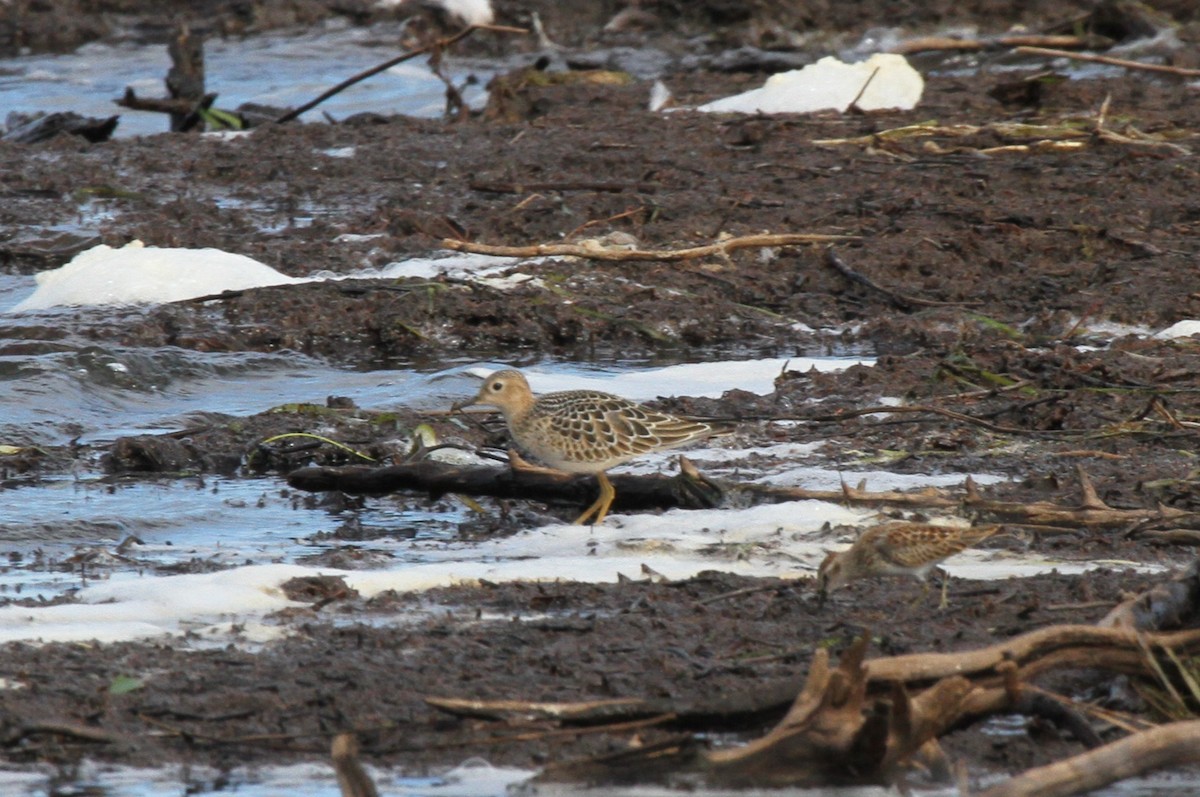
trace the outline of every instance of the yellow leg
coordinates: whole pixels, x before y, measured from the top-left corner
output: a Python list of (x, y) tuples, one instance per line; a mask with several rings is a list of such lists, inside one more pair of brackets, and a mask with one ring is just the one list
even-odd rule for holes
[(615, 489), (603, 471), (596, 473), (600, 491), (599, 495), (595, 502), (585, 510), (583, 514), (573, 523), (576, 525), (583, 525), (590, 516), (595, 515), (592, 525), (599, 525), (606, 516), (615, 496)]
[(515, 471), (521, 471), (556, 476), (560, 478), (565, 478), (566, 474), (561, 471), (533, 464), (521, 457), (515, 449), (511, 448), (508, 451), (510, 468)]
[(928, 596), (930, 588), (930, 585), (928, 581), (923, 579), (921, 582), (921, 588), (920, 592), (915, 599), (908, 604), (910, 610), (914, 609), (925, 602)]
[(942, 581), (941, 600), (939, 605), (939, 609), (945, 611), (948, 607), (948, 596), (947, 592), (948, 588), (948, 582), (949, 578), (948, 573), (943, 572), (942, 577)]

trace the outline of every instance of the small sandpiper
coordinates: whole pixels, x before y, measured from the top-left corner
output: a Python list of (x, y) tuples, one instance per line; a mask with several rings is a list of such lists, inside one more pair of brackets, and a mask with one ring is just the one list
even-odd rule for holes
[[(909, 522), (891, 522), (870, 528), (863, 533), (849, 549), (830, 553), (819, 567), (818, 590), (822, 600), (829, 593), (857, 579), (879, 575), (910, 575), (924, 582), (924, 595), (929, 590), (928, 576), (940, 562), (993, 535), (1000, 526), (955, 527)], [(943, 577), (940, 609), (947, 606), (947, 577)]]
[[(574, 523), (581, 525), (594, 516), (593, 524), (600, 524), (607, 514), (616, 493), (606, 474), (607, 470), (644, 454), (671, 449), (702, 439), (732, 433), (732, 423), (688, 419), (650, 409), (615, 395), (591, 390), (562, 391), (535, 397), (524, 375), (515, 370), (502, 370), (487, 377), (475, 399), (453, 405), (455, 410), (474, 405), (494, 406), (501, 411), (513, 440), (519, 448), (556, 470), (571, 473), (595, 473), (600, 487), (599, 497)], [(521, 467), (519, 461), (513, 459), (514, 467)]]

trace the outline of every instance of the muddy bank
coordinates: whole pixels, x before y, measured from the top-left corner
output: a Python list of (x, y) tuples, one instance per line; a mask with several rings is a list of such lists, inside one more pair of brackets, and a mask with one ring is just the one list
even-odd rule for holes
[[(38, 319), (0, 318), (0, 355), (107, 344), (225, 352), (294, 350), (343, 367), (422, 367), (454, 360), (687, 361), (728, 354), (786, 356), (856, 350), (879, 358), (876, 366), (829, 374), (787, 372), (768, 397), (733, 391), (720, 399), (660, 399), (663, 409), (741, 419), (738, 444), (818, 443), (810, 461), (853, 472), (875, 466), (913, 474), (985, 471), (1010, 477), (982, 491), (987, 499), (1078, 505), (1081, 467), (1109, 506), (1153, 515), (1158, 506), (1195, 510), (1196, 343), (1113, 335), (1114, 323), (1151, 332), (1197, 314), (1196, 90), (1181, 80), (1132, 74), (1085, 81), (1043, 80), (1034, 94), (998, 91), (1044, 66), (1032, 61), (1025, 72), (929, 77), (925, 100), (914, 112), (758, 118), (648, 112), (649, 83), (522, 85), (517, 118), (479, 115), (457, 124), (386, 117), (258, 129), (239, 137), (159, 136), (94, 144), (64, 137), (36, 146), (0, 143), (0, 269), (21, 274), (57, 267), (94, 243), (220, 248), (254, 257), (290, 275), (347, 274), (434, 251), (444, 237), (515, 246), (625, 233), (649, 248), (682, 248), (764, 231), (840, 234), (838, 269), (819, 247), (788, 247), (673, 263), (551, 259), (514, 269), (510, 288), (447, 277), (314, 283), (138, 309), (85, 310)], [(363, 600), (331, 584), (292, 586), (312, 607), (272, 618), (293, 635), (264, 646), (208, 648), (198, 639), (107, 645), (7, 645), (0, 674), (17, 687), (0, 691), (0, 736), (8, 763), (70, 768), (85, 757), (138, 766), (196, 763), (217, 767), (324, 759), (332, 733), (357, 731), (368, 761), (422, 773), (475, 757), (526, 767), (630, 746), (631, 733), (550, 734), (496, 742), (494, 724), (440, 713), (423, 702), (429, 696), (545, 701), (644, 696), (679, 706), (743, 692), (772, 692), (798, 684), (819, 645), (839, 652), (866, 630), (877, 654), (974, 648), (1055, 623), (1095, 623), (1123, 595), (1159, 579), (1117, 564), (1085, 575), (952, 583), (950, 610), (934, 614), (909, 581), (871, 579), (818, 606), (809, 579), (781, 582), (724, 575), (715, 572), (678, 583), (483, 585)], [(2, 460), (5, 490), (67, 472), (129, 480), (208, 472), (246, 478), (350, 461), (345, 450), (262, 442), (284, 432), (320, 432), (382, 460), (407, 457), (406, 435), (421, 422), (468, 449), (501, 440), (460, 419), (405, 409), (369, 414), (339, 401), (242, 418), (210, 417), (170, 435), (99, 445), (38, 446)], [(553, 39), (572, 46), (634, 37), (668, 50), (699, 29), (711, 33), (706, 49), (778, 43), (783, 33), (851, 37), (878, 23), (874, 4), (710, 4), (691, 4), (679, 25), (664, 25), (665, 4), (636, 31), (598, 32), (621, 8), (596, 2), (569, 25), (558, 4), (499, 4), (499, 21), (524, 24), (537, 9)], [(1049, 553), (1064, 559), (1179, 567), (1194, 557), (1196, 519), (1176, 516), (1167, 524), (1018, 528), (983, 547)], [(23, 47), (56, 47), (123, 28), (159, 30), (166, 21), (135, 6), (43, 3), (28, 20)], [(1081, 750), (1068, 734), (987, 736), (969, 728), (945, 742), (973, 773), (1011, 772)], [(1085, 5), (1024, 4), (1021, 17), (1000, 16), (991, 3), (903, 5), (891, 20), (916, 31), (966, 21), (997, 31), (1019, 22), (1048, 29)], [(380, 10), (298, 4), (265, 5), (251, 22), (217, 3), (207, 10), (214, 31), (239, 34)], [(680, 71), (664, 78), (684, 105), (757, 86), (762, 75)], [(1046, 684), (1073, 696), (1152, 716), (1140, 700), (1087, 672)], [(555, 504), (514, 516), (487, 504), (492, 513), (461, 530), (477, 537), (511, 533), (532, 518), (574, 517), (579, 507)], [(777, 705), (740, 719), (739, 740), (759, 735), (781, 712)], [(920, 415), (856, 414), (888, 397), (929, 409)], [(941, 128), (927, 136), (890, 139), (877, 133), (935, 119)], [(637, 730), (640, 744), (698, 728), (669, 723)], [(323, 564), (355, 567), (351, 540)], [(526, 45), (478, 37), (480, 50)], [(295, 494), (297, 502), (372, 500)], [(130, 691), (110, 689), (123, 676), (140, 680)], [(49, 21), (69, 12), (80, 22), (66, 27)]]

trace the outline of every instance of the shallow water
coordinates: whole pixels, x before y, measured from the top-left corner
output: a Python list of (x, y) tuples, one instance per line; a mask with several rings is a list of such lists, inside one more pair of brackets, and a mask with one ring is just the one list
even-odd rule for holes
[[(309, 101), (349, 77), (401, 54), (399, 23), (356, 28), (334, 21), (299, 32), (266, 34), (247, 39), (212, 39), (205, 42), (207, 89), (219, 93), (216, 106), (228, 110), (248, 102), (290, 108)], [(142, 98), (165, 96), (164, 79), (171, 64), (165, 46), (124, 43), (90, 43), (69, 54), (45, 54), (0, 60), (0, 108), (24, 113), (69, 111), (101, 118), (121, 114), (116, 136), (142, 135), (163, 132), (169, 127), (163, 114), (131, 111), (113, 103), (130, 87)], [(418, 57), (353, 86), (300, 118), (319, 121), (325, 112), (339, 119), (360, 112), (391, 113), (435, 117), (444, 112), (444, 86)], [(480, 79), (463, 94), (469, 102), (478, 102), (490, 74), (487, 70), (474, 72)], [(467, 71), (449, 67), (456, 84), (466, 81)]]
[[(68, 476), (13, 478), (0, 494), (0, 595), (50, 598), (100, 582), (166, 576), (189, 564), (205, 570), (249, 564), (293, 564), (349, 542), (365, 549), (384, 570), (438, 561), (443, 569), (457, 559), (477, 557), (470, 546), (429, 548), (429, 542), (451, 542), (466, 510), (457, 502), (428, 503), (388, 497), (370, 499), (362, 509), (324, 509), (307, 494), (292, 492), (279, 477), (233, 479), (207, 475), (149, 480), (106, 477), (97, 463), (95, 471)], [(477, 390), (478, 376), (501, 365), (467, 361), (431, 372), (414, 369), (365, 371), (338, 368), (296, 353), (205, 353), (170, 347), (143, 349), (58, 341), (54, 351), (33, 347), (19, 354), (23, 333), (34, 339), (51, 316), (57, 326), (70, 325), (71, 311), (8, 317), (0, 325), (0, 347), (16, 352), (0, 358), (0, 445), (63, 445), (73, 439), (100, 446), (126, 435), (165, 433), (202, 422), (201, 412), (248, 416), (287, 403), (324, 403), (327, 395), (347, 396), (366, 409), (443, 408)], [(684, 395), (717, 395), (734, 386), (766, 393), (786, 360), (753, 360), (670, 366), (548, 364), (526, 370), (537, 392), (576, 386), (599, 387), (641, 401), (661, 394), (664, 383)], [(791, 367), (843, 367), (857, 360), (792, 361)], [(666, 458), (651, 459), (639, 466), (650, 471), (670, 466)], [(519, 555), (518, 547), (483, 556), (503, 559)], [(127, 549), (116, 547), (130, 536), (140, 541)], [(711, 464), (720, 471), (722, 455)]]
[[(241, 797), (341, 797), (332, 767), (314, 764), (273, 767), (219, 773), (195, 767), (153, 770), (111, 767), (85, 763), (76, 783), (96, 797), (149, 797), (167, 794), (201, 795), (235, 793)], [(526, 789), (520, 785), (535, 773), (523, 770), (493, 767), (478, 759), (472, 759), (438, 777), (411, 777), (399, 772), (366, 767), (384, 797), (505, 797), (534, 793), (543, 797), (590, 797), (598, 792), (594, 789), (551, 784)], [(875, 787), (861, 788), (716, 790), (694, 789), (687, 792), (703, 797), (891, 797), (899, 791)], [(1180, 778), (1150, 776), (1128, 780), (1090, 793), (1100, 797), (1180, 797), (1194, 793), (1194, 785)], [(44, 797), (50, 793), (50, 776), (30, 773), (0, 773), (0, 787), (4, 794), (22, 797)], [(682, 792), (660, 787), (604, 788), (605, 797), (676, 797)], [(927, 797), (955, 797), (961, 793), (957, 788), (929, 788), (913, 786), (913, 793)]]

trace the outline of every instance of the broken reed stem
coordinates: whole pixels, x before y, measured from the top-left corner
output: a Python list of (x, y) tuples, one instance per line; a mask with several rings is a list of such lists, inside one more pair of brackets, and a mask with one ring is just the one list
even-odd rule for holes
[(444, 238), (441, 244), (444, 248), (462, 252), (509, 257), (523, 257), (569, 256), (606, 261), (677, 261), (724, 254), (737, 249), (759, 247), (759, 248), (829, 243), (860, 240), (860, 236), (815, 234), (763, 234), (737, 237), (718, 243), (704, 246), (671, 250), (620, 250), (573, 244), (546, 244), (525, 246), (490, 245)]
[(1038, 55), (1049, 57), (1059, 57), (1116, 66), (1131, 69), (1157, 72), (1187, 77), (1200, 77), (1200, 69), (1195, 69), (1148, 63), (1094, 54), (1072, 52), (1064, 50), (1031, 46), (1019, 46), (1014, 51), (1019, 54)]

